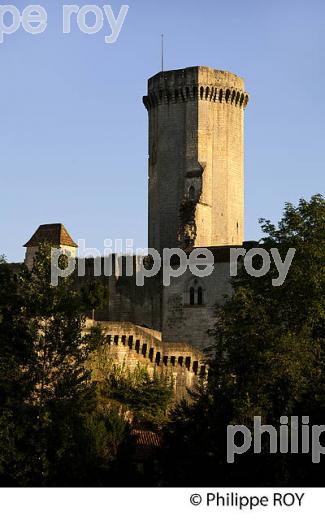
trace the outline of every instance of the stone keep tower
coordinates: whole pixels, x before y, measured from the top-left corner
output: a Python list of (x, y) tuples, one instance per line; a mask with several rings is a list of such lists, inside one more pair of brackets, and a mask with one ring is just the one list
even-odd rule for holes
[(178, 247), (186, 248), (231, 245), (241, 245), (244, 239), (244, 111), (249, 99), (242, 79), (232, 73), (199, 66), (178, 70), (158, 73), (148, 81), (148, 95), (142, 98), (149, 114), (149, 247), (162, 251), (163, 248)]

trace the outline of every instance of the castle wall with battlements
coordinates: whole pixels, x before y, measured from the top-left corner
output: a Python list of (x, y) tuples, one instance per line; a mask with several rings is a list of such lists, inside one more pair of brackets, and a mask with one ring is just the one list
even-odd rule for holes
[[(168, 342), (161, 341), (161, 332), (144, 328), (128, 322), (101, 322), (99, 324), (107, 340), (105, 348), (100, 357), (93, 361), (94, 379), (101, 379), (105, 373), (105, 361), (110, 360), (120, 366), (124, 366), (131, 371), (138, 366), (145, 367), (151, 377), (155, 374), (166, 377), (173, 385), (174, 394), (176, 400), (188, 397), (187, 389), (193, 387), (199, 382), (200, 378), (205, 377), (208, 369), (206, 360), (201, 351), (186, 343)], [(87, 324), (88, 328), (96, 324), (96, 321), (88, 320)]]
[[(105, 258), (98, 259), (100, 274), (96, 273), (94, 259), (86, 259), (84, 276), (74, 275), (74, 286), (77, 290), (95, 281), (107, 287), (108, 299), (99, 310), (89, 309), (89, 317), (101, 323), (107, 333), (107, 348), (117, 361), (131, 367), (140, 362), (146, 364), (150, 370), (170, 371), (174, 374), (178, 396), (182, 394), (187, 386), (191, 386), (198, 376), (203, 354), (214, 344), (210, 332), (214, 325), (216, 305), (221, 305), (232, 292), (230, 273), (230, 249), (244, 244), (244, 111), (249, 99), (243, 79), (230, 72), (200, 66), (158, 73), (148, 80), (148, 94), (142, 99), (149, 115), (149, 191), (148, 246), (162, 254), (164, 249), (179, 248), (189, 254), (195, 248), (208, 248), (213, 254), (213, 270), (209, 277), (194, 275), (188, 269), (179, 276), (172, 277), (169, 285), (163, 283), (162, 273), (146, 278), (143, 286), (137, 283), (136, 266), (138, 259), (132, 256), (133, 274), (126, 275), (124, 257), (120, 266), (113, 260), (111, 273), (105, 273)], [(39, 243), (45, 240), (49, 243), (67, 246), (74, 253), (76, 245), (62, 224), (46, 224), (40, 226), (26, 245), (26, 263), (30, 269)]]

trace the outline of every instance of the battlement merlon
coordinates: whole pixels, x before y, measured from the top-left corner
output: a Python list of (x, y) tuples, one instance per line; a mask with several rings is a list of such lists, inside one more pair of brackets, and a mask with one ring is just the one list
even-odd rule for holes
[(235, 105), (241, 108), (245, 109), (249, 100), (249, 96), (245, 89), (245, 83), (243, 79), (236, 75), (230, 72), (201, 66), (176, 70), (160, 72), (148, 80), (148, 95), (143, 97), (144, 104), (148, 110), (160, 104), (182, 102), (195, 99), (205, 100), (217, 102), (224, 102)]

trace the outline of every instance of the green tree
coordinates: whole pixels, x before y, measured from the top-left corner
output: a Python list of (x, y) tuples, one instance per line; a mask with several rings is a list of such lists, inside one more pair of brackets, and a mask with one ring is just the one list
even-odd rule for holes
[[(311, 424), (324, 424), (325, 406), (324, 358), (325, 288), (324, 249), (325, 243), (325, 201), (321, 195), (316, 195), (309, 201), (301, 200), (297, 206), (286, 204), (283, 216), (277, 227), (265, 220), (261, 220), (264, 237), (259, 245), (268, 251), (272, 248), (277, 248), (283, 260), (290, 248), (296, 248), (296, 253), (283, 286), (274, 287), (271, 280), (277, 278), (277, 270), (273, 262), (269, 274), (259, 278), (251, 277), (243, 268), (233, 282), (234, 294), (223, 306), (218, 308), (214, 331), (215, 343), (215, 356), (210, 368), (208, 384), (198, 389), (191, 404), (183, 404), (177, 408), (166, 436), (167, 479), (172, 483), (199, 485), (246, 485), (307, 484), (323, 482), (323, 464), (311, 464), (310, 455), (268, 455), (267, 437), (261, 455), (248, 453), (238, 457), (234, 464), (226, 464), (226, 429), (228, 424), (242, 424), (252, 429), (254, 416), (261, 416), (263, 423), (273, 425), (278, 429), (280, 416), (309, 415)], [(260, 266), (257, 258), (255, 267)]]
[(156, 370), (151, 376), (147, 368), (138, 364), (134, 369), (130, 370), (124, 365), (118, 365), (109, 355), (107, 351), (107, 346), (104, 346), (100, 353), (96, 357), (97, 367), (97, 377), (100, 371), (100, 379), (99, 392), (103, 403), (108, 403), (118, 409), (122, 409), (126, 413), (131, 412), (133, 427), (137, 427), (153, 429), (160, 429), (168, 420), (167, 412), (173, 400), (173, 393), (172, 378), (167, 374), (158, 374)]
[[(50, 283), (50, 246), (44, 244), (37, 255), (31, 272), (24, 267), (14, 270), (2, 260), (0, 266), (0, 478), (3, 484), (26, 485), (73, 485), (98, 483), (110, 459), (111, 449), (109, 434), (113, 427), (112, 423), (119, 424), (121, 439), (127, 432), (127, 426), (122, 419), (104, 414), (97, 409), (95, 385), (91, 380), (91, 373), (86, 363), (91, 353), (103, 343), (103, 337), (98, 329), (91, 330), (88, 334), (84, 333), (85, 311), (90, 304), (86, 289), (80, 292), (73, 291), (71, 277), (60, 279), (58, 286), (54, 288)], [(91, 296), (93, 306), (100, 303), (101, 292), (96, 303), (95, 291), (92, 287)]]

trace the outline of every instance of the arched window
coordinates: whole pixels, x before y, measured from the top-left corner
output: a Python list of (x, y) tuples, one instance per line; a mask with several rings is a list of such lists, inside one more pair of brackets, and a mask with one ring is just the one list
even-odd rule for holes
[(189, 282), (189, 283), (185, 285), (184, 289), (185, 293), (184, 297), (185, 297), (184, 301), (185, 301), (187, 305), (196, 306), (205, 305), (205, 291), (206, 293), (205, 285), (202, 280), (199, 280), (193, 277)]
[(203, 305), (203, 292), (202, 287), (199, 287), (197, 293), (197, 304), (199, 305)]
[(195, 188), (192, 186), (190, 186), (189, 191), (189, 199), (190, 201), (194, 201), (195, 199)]
[(203, 305), (204, 301), (203, 296), (203, 291), (202, 287), (195, 287), (191, 286), (189, 292), (189, 300), (190, 305)]

